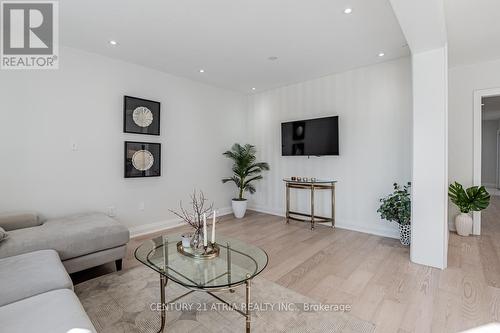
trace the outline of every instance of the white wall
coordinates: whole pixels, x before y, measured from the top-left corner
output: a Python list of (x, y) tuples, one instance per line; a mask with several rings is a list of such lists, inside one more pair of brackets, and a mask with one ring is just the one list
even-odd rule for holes
[[(475, 90), (495, 88), (500, 88), (500, 60), (487, 62), (470, 65), (457, 67), (449, 69), (449, 182), (457, 181), (468, 187), (473, 185), (473, 170), (474, 160), (473, 143), (474, 109), (473, 102)], [(458, 211), (456, 207), (450, 203), (449, 206), (449, 220), (450, 228), (454, 230), (453, 220)]]
[(499, 128), (499, 120), (482, 120), (482, 149), (481, 160), (482, 158), (481, 167), (481, 180), (483, 185), (492, 187), (496, 187), (497, 177), (497, 132)]
[[(379, 199), (392, 191), (393, 182), (405, 183), (410, 180), (411, 128), (411, 70), (409, 58), (402, 58), (397, 60), (292, 85), (257, 94), (249, 98), (249, 112), (247, 125), (249, 129), (249, 141), (257, 145), (259, 158), (270, 163), (271, 170), (257, 186), (257, 192), (251, 199), (250, 206), (260, 210), (284, 215), (285, 203), (283, 178), (295, 175), (322, 178), (332, 178), (338, 180), (337, 191), (337, 226), (362, 231), (394, 237), (398, 237), (396, 225), (380, 219), (376, 211), (379, 205)], [(330, 157), (281, 157), (280, 123), (285, 121), (317, 117), (326, 115), (339, 115), (340, 156)], [(292, 195), (292, 202), (301, 210), (309, 211), (309, 199), (306, 193)], [(320, 204), (319, 213), (328, 214), (329, 196), (324, 194), (317, 199)]]
[[(87, 210), (105, 211), (108, 206), (116, 206), (118, 220), (131, 227), (173, 219), (168, 208), (177, 208), (180, 199), (187, 199), (193, 188), (202, 189), (220, 208), (229, 207), (234, 190), (231, 186), (221, 184), (220, 178), (230, 173), (230, 163), (221, 154), (236, 141), (240, 141), (244, 136), (245, 99), (242, 95), (123, 62), (67, 48), (62, 48), (60, 69), (52, 71), (1, 71), (0, 76), (0, 149), (2, 156), (0, 166), (0, 210), (34, 209), (49, 217)], [(161, 178), (123, 179), (123, 140), (162, 142), (162, 174)], [(122, 130), (123, 95), (137, 96), (161, 102), (161, 137), (124, 134)], [(79, 150), (71, 151), (71, 144), (76, 143)], [(141, 201), (146, 206), (144, 211), (139, 210)]]

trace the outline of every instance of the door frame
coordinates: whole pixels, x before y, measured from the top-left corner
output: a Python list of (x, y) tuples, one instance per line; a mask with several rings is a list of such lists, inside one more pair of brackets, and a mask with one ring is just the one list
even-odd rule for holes
[[(489, 88), (491, 89), (474, 90), (474, 98), (473, 111), (474, 109), (473, 124), (474, 127), (473, 132), (473, 186), (481, 186), (481, 175), (482, 141), (482, 97), (500, 96), (500, 88)], [(481, 235), (481, 212), (473, 212), (473, 235)]]
[(496, 182), (495, 186), (497, 190), (498, 189), (500, 188), (500, 129), (498, 129), (496, 135)]

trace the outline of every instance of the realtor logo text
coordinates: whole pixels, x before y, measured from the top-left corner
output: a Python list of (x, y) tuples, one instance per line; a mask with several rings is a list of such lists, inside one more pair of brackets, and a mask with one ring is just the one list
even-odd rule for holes
[(58, 3), (54, 1), (35, 2), (13, 1), (0, 1), (1, 8), (1, 12), (0, 16), (2, 20), (1, 29), (1, 42), (0, 67), (3, 69), (58, 69)]

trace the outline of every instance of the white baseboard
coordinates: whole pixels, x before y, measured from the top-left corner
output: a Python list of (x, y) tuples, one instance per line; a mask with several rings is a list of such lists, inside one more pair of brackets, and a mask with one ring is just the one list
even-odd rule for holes
[[(185, 224), (181, 219), (177, 218), (172, 220), (160, 221), (141, 225), (130, 227), (129, 226), (130, 236), (132, 238), (144, 235), (161, 231), (181, 226)], [(232, 208), (230, 207), (219, 208), (218, 211), (219, 216), (223, 216), (232, 213)]]
[[(341, 221), (336, 221), (335, 226), (336, 227), (341, 229), (345, 229), (360, 232), (385, 237), (399, 239), (399, 231), (395, 229), (387, 229), (371, 228), (361, 227), (355, 224), (345, 223)], [(284, 211), (277, 210), (266, 207), (259, 206), (253, 205), (249, 205), (248, 209), (263, 213), (284, 217), (286, 216)]]

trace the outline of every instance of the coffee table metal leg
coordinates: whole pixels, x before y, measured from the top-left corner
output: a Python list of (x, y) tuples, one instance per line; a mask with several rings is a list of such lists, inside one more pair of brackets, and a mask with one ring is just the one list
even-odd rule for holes
[(158, 333), (160, 333), (164, 331), (164, 329), (166, 321), (166, 313), (165, 294), (165, 290), (167, 283), (167, 279), (165, 275), (160, 274), (160, 292), (161, 312), (161, 325), (159, 330)]
[(246, 333), (250, 333), (251, 325), (251, 316), (249, 307), (250, 301), (250, 296), (251, 280), (248, 280), (245, 282), (246, 286), (246, 312), (245, 310), (246, 316), (245, 314), (246, 320)]

